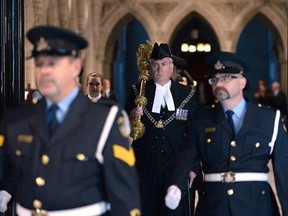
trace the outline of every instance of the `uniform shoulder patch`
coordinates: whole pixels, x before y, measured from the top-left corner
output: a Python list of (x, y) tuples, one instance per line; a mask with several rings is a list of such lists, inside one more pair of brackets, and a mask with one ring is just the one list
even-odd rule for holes
[(134, 152), (132, 148), (128, 149), (125, 148), (119, 145), (115, 144), (113, 146), (113, 153), (114, 157), (120, 160), (121, 160), (130, 166), (133, 167), (135, 164), (136, 159), (135, 158)]
[(0, 135), (0, 146), (1, 148), (4, 144), (4, 141), (5, 139), (3, 135)]
[(127, 137), (129, 136), (131, 131), (130, 126), (129, 119), (127, 113), (123, 110), (121, 111), (122, 115), (123, 116), (120, 116), (117, 120), (118, 127), (120, 132), (123, 137)]
[(141, 216), (141, 214), (140, 210), (135, 208), (136, 209), (134, 209), (129, 212), (130, 214), (130, 216)]

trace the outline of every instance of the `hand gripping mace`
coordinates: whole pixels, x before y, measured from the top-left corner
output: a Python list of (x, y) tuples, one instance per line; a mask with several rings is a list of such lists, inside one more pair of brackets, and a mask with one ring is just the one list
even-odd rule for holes
[[(147, 104), (147, 100), (145, 96), (144, 97), (145, 93), (146, 82), (148, 81), (149, 77), (149, 66), (150, 62), (149, 61), (151, 53), (153, 48), (153, 44), (149, 41), (147, 41), (146, 44), (140, 44), (137, 51), (136, 56), (137, 54), (137, 66), (140, 72), (138, 80), (140, 81), (140, 92), (138, 96), (136, 97), (135, 101), (135, 105), (138, 107), (144, 108)], [(139, 116), (130, 124), (131, 126), (131, 131), (130, 135), (133, 139), (134, 140), (141, 138), (145, 132), (145, 127), (143, 123), (141, 121), (141, 116)]]

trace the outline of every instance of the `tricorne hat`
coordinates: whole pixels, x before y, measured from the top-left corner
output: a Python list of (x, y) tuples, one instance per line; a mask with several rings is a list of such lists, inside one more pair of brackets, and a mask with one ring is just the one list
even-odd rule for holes
[(152, 53), (151, 54), (150, 59), (160, 60), (166, 57), (172, 58), (172, 55), (168, 44), (164, 43), (161, 43), (159, 46), (156, 42), (153, 47)]
[(249, 68), (248, 64), (244, 58), (234, 53), (228, 52), (216, 52), (208, 57), (206, 60), (206, 64), (207, 63), (209, 67), (208, 72), (208, 77), (220, 73), (227, 73), (238, 74), (238, 73), (243, 75), (247, 72)]
[(175, 65), (177, 69), (182, 70), (188, 70), (188, 64), (186, 60), (177, 56), (173, 55), (172, 57), (173, 61), (174, 66)]
[(46, 55), (73, 56), (78, 56), (80, 50), (85, 48), (89, 45), (86, 39), (69, 30), (53, 26), (37, 26), (28, 31), (27, 36), (28, 40), (33, 44), (33, 48), (31, 57), (37, 56), (41, 54)]

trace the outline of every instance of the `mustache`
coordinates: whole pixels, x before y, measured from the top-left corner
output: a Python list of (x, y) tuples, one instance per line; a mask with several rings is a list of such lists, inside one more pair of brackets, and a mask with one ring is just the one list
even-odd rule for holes
[(47, 76), (47, 77), (44, 76), (42, 77), (38, 80), (40, 83), (45, 82), (53, 82), (53, 78), (52, 80), (51, 78)]
[(223, 91), (227, 93), (228, 95), (228, 93), (227, 89), (221, 86), (217, 87), (216, 87), (214, 91), (215, 94), (217, 94), (221, 91)]

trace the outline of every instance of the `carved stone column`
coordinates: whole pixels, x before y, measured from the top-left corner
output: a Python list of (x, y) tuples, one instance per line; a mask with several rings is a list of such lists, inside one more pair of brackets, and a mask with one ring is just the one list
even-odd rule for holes
[[(25, 63), (25, 81), (24, 88), (28, 88), (28, 83), (32, 89), (35, 89), (36, 87), (34, 79), (34, 71), (35, 69), (34, 64), (34, 60), (32, 59), (24, 59)], [(25, 14), (32, 14), (34, 13), (33, 6), (33, 0), (25, 0), (24, 3), (24, 7), (25, 13), (24, 20), (25, 32), (26, 32), (34, 26), (34, 16), (28, 16)], [(24, 49), (25, 57), (31, 56), (31, 51), (33, 48), (32, 44), (29, 42), (25, 34), (24, 41)]]
[(58, 0), (59, 12), (59, 18), (60, 26), (64, 28), (69, 28), (69, 21), (71, 13), (71, 0)]
[(95, 61), (96, 55), (97, 50), (95, 50), (95, 42), (94, 29), (96, 25), (97, 21), (97, 20), (94, 19), (94, 15), (92, 18), (93, 11), (93, 7), (92, 5), (93, 1), (87, 0), (86, 1), (86, 7), (82, 8), (81, 12), (79, 10), (79, 16), (82, 12), (83, 20), (84, 21), (80, 27), (80, 34), (81, 34), (89, 41), (89, 45), (87, 50), (85, 51), (84, 62), (84, 68), (85, 68), (84, 72), (82, 76), (82, 88), (85, 92), (86, 90), (86, 80), (87, 74), (91, 73), (92, 72), (97, 72), (102, 74), (102, 71), (99, 71), (96, 67)]

